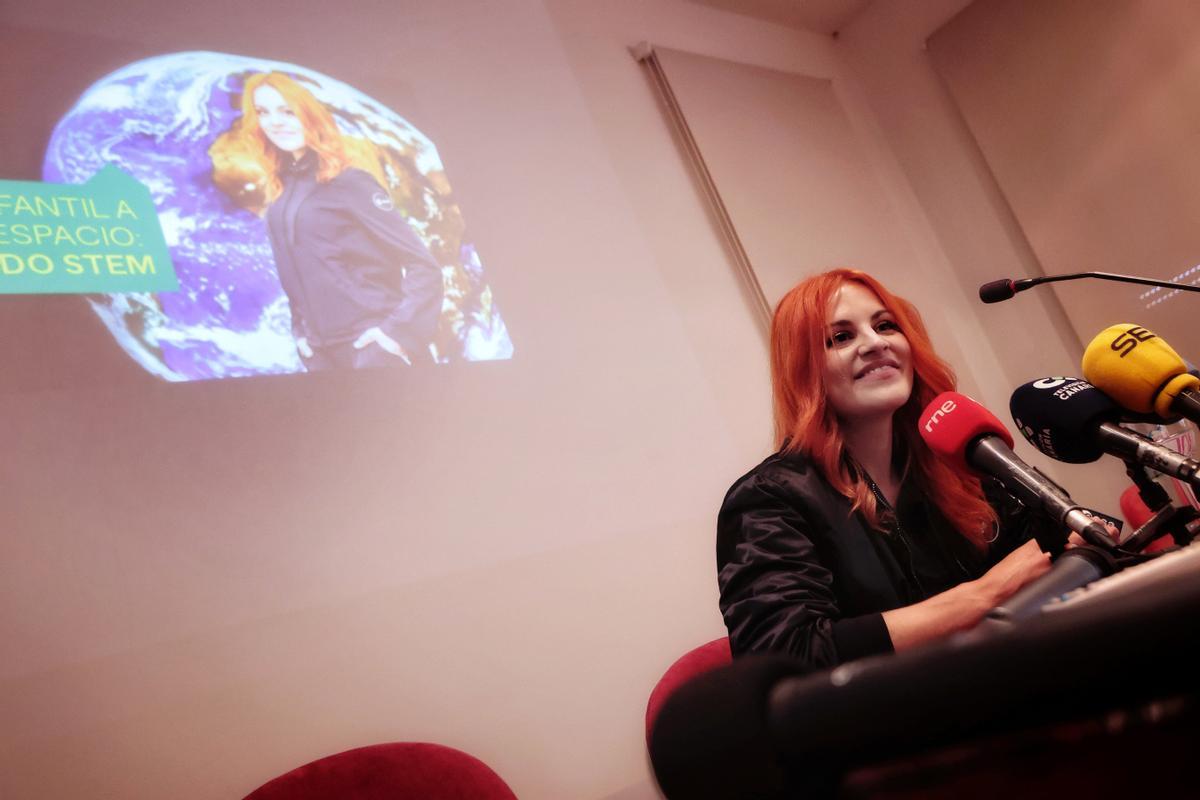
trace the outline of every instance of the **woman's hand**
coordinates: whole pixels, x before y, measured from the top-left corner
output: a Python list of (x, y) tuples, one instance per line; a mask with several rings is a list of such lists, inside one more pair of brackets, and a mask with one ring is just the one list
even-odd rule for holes
[(1023, 586), (1048, 571), (1051, 564), (1049, 555), (1042, 551), (1035, 540), (1030, 540), (1007, 556), (978, 579), (966, 582), (916, 604), (884, 612), (883, 619), (891, 637), (894, 649), (898, 652), (973, 626), (979, 622), (989, 610), (1007, 599)]
[(386, 351), (398, 357), (411, 366), (412, 362), (401, 345), (381, 330), (377, 325), (366, 330), (353, 342), (353, 348), (359, 351), (373, 342)]
[[(1068, 537), (1065, 547), (1068, 549), (1089, 544), (1079, 533), (1071, 532)], [(1121, 538), (1121, 532), (1112, 524), (1101, 520), (1113, 542), (1119, 543)]]
[(1026, 584), (1042, 575), (1050, 569), (1051, 563), (1049, 554), (1042, 551), (1036, 540), (1031, 539), (1008, 555), (974, 583), (983, 593), (983, 598), (989, 608), (996, 606), (1005, 601)]

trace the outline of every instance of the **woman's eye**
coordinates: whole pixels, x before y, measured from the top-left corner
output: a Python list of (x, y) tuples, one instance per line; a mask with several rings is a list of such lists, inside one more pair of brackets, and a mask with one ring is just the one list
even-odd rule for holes
[(852, 336), (849, 331), (843, 331), (833, 332), (827, 342), (827, 346), (844, 343), (850, 340)]
[(899, 329), (898, 325), (893, 321), (889, 320), (883, 320), (878, 324), (876, 329), (879, 331), (898, 331)]

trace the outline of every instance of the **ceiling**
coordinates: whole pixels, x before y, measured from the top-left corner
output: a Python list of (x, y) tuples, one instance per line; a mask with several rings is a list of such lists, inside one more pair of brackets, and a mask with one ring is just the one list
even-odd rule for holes
[(721, 9), (802, 30), (829, 35), (842, 29), (863, 9), (870, 4), (871, 0), (689, 0), (695, 3)]

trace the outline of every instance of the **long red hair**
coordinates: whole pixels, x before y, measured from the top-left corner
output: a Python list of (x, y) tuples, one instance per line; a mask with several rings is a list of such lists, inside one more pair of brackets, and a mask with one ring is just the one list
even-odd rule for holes
[(893, 428), (893, 452), (906, 459), (904, 469), (962, 535), (982, 549), (997, 515), (986, 501), (978, 479), (957, 472), (929, 450), (917, 432), (920, 412), (936, 395), (956, 388), (956, 377), (951, 367), (935, 353), (921, 316), (912, 304), (888, 291), (879, 281), (861, 270), (839, 268), (807, 278), (788, 292), (778, 304), (772, 321), (770, 343), (776, 447), (807, 456), (837, 491), (848, 498), (874, 527), (881, 527), (880, 510), (866, 479), (847, 462), (843, 428), (828, 400), (825, 378), (825, 355), (830, 311), (837, 292), (845, 284), (853, 281), (872, 291), (891, 314), (910, 345), (913, 364), (913, 390), (907, 403), (895, 412)]
[(303, 125), (306, 147), (314, 151), (318, 160), (316, 177), (319, 182), (328, 182), (359, 160), (348, 148), (346, 138), (341, 133), (329, 109), (297, 81), (282, 72), (254, 73), (245, 80), (241, 97), (241, 115), (226, 133), (222, 134), (208, 150), (214, 164), (214, 179), (221, 187), (235, 196), (250, 176), (250, 184), (259, 183), (254, 200), (244, 205), (266, 207), (282, 194), (281, 170), (286, 158), (292, 158), (270, 143), (261, 127), (254, 99), (255, 91), (266, 84), (278, 91)]

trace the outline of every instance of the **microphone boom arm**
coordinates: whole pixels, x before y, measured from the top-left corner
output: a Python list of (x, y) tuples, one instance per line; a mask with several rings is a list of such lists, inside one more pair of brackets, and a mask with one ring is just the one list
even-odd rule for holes
[(1011, 297), (1016, 293), (1041, 284), (1087, 278), (1091, 278), (1194, 292), (1200, 292), (1200, 286), (1189, 285), (1153, 279), (1103, 272), (1082, 272), (1055, 276), (1045, 276), (1013, 280), (1005, 279), (990, 282), (981, 286), (979, 292), (981, 300), (986, 303), (995, 303)]
[(1013, 281), (1016, 286), (1016, 291), (1021, 291), (1026, 288), (1043, 283), (1047, 283), (1085, 278), (1091, 278), (1181, 290), (1185, 291), (1200, 292), (1200, 286), (1194, 286), (1153, 279), (1102, 272), (1084, 272), (1055, 276), (1049, 276)]

